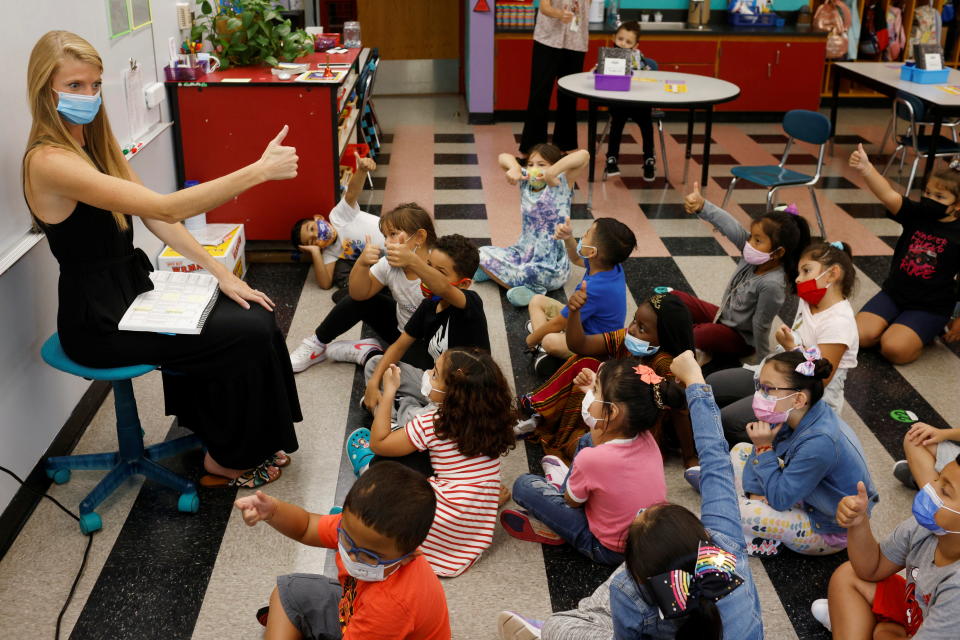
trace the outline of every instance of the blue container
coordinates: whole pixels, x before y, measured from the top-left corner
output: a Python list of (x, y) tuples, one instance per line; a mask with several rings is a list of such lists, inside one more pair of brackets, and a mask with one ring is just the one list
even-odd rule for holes
[(916, 83), (925, 84), (936, 84), (948, 81), (949, 75), (949, 69), (933, 70), (920, 69), (914, 66), (909, 66), (905, 65), (901, 67), (900, 79)]
[(728, 19), (730, 24), (735, 27), (776, 28), (776, 23), (778, 16), (774, 13), (746, 14), (735, 12), (728, 12)]

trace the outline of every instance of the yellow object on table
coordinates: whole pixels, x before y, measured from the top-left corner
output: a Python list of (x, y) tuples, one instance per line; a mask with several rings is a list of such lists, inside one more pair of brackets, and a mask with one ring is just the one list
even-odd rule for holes
[[(242, 279), (246, 271), (244, 224), (239, 224), (217, 245), (202, 245), (208, 254), (230, 271)], [(159, 270), (182, 272), (200, 272), (207, 273), (204, 269), (192, 261), (184, 257), (169, 246), (165, 246), (158, 257), (157, 261)]]

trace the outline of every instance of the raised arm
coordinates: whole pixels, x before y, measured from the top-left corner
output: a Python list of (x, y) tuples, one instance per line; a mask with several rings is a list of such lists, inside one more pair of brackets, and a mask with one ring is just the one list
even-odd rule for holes
[(370, 158), (361, 158), (358, 153), (354, 152), (357, 166), (356, 171), (348, 183), (347, 189), (344, 195), (344, 199), (350, 207), (356, 206), (357, 200), (363, 189), (367, 174), (376, 170), (376, 163)]
[(583, 149), (569, 153), (563, 157), (544, 171), (544, 179), (550, 186), (557, 186), (559, 183), (559, 176), (562, 174), (566, 176), (567, 182), (571, 190), (573, 189), (573, 184), (589, 161), (589, 152)]
[[(387, 260), (390, 267), (409, 268), (414, 271), (424, 285), (431, 290), (434, 295), (439, 296), (453, 306), (462, 309), (466, 307), (467, 301), (464, 291), (450, 283), (447, 277), (422, 259), (404, 243), (387, 243)], [(468, 274), (468, 278), (474, 274)]]
[(877, 170), (872, 164), (861, 143), (851, 155), (849, 161), (849, 165), (860, 172), (869, 189), (881, 202), (892, 215), (896, 215), (899, 211), (903, 202), (903, 198)]
[[(225, 176), (165, 195), (157, 193), (134, 181), (111, 176), (100, 172), (83, 158), (69, 151), (48, 146), (38, 148), (27, 155), (28, 179), (26, 190), (32, 206), (44, 210), (43, 203), (53, 203), (57, 201), (82, 202), (98, 208), (171, 223), (178, 222), (226, 203), (247, 189), (267, 181), (294, 178), (297, 174), (298, 159), (294, 148), (281, 146), (288, 130), (286, 124), (278, 135), (269, 142), (261, 158), (255, 162)], [(37, 215), (45, 222), (59, 223), (69, 215), (69, 211), (56, 220)]]
[[(865, 581), (878, 582), (901, 570), (903, 566), (886, 557), (872, 532), (868, 512), (868, 496), (864, 483), (859, 481), (857, 494), (843, 497), (838, 504), (836, 518), (838, 524), (847, 529), (847, 550), (850, 561), (856, 575)], [(901, 524), (893, 532), (892, 537), (895, 541), (904, 535)]]
[(686, 213), (693, 214), (710, 223), (733, 243), (738, 249), (742, 249), (749, 238), (749, 232), (745, 229), (726, 211), (704, 199), (700, 191), (698, 182), (694, 182), (693, 191), (684, 197), (684, 206)]
[(752, 320), (752, 324), (754, 343), (754, 359), (759, 362), (770, 352), (770, 330), (774, 319), (779, 312), (785, 297), (784, 287), (779, 282), (763, 281), (760, 285), (755, 309)]

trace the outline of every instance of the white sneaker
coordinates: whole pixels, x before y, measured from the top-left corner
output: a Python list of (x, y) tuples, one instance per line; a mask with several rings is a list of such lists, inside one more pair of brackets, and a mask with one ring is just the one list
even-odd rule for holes
[(537, 428), (540, 415), (535, 414), (527, 419), (519, 421), (513, 426), (514, 433), (516, 438), (520, 438), (532, 432)]
[(548, 483), (549, 482), (558, 488), (562, 487), (564, 481), (569, 472), (569, 468), (559, 457), (552, 455), (547, 455), (542, 458), (541, 465)]
[(526, 331), (528, 335), (533, 333), (533, 329), (532, 320), (528, 320), (525, 326)]
[(301, 372), (313, 365), (326, 360), (326, 352), (327, 346), (317, 340), (315, 334), (303, 339), (301, 344), (290, 354), (291, 365), (294, 372), (297, 373)]
[(371, 352), (383, 352), (383, 346), (378, 340), (370, 338), (357, 341), (341, 340), (330, 343), (326, 347), (327, 356), (332, 360), (338, 362), (351, 362), (362, 366), (366, 361)]
[(811, 613), (815, 619), (823, 625), (828, 631), (832, 631), (832, 627), (829, 615), (828, 599), (816, 599), (811, 605)]
[(543, 622), (523, 616), (518, 613), (511, 611), (503, 611), (498, 615), (497, 622), (498, 631), (500, 640), (537, 640), (541, 638), (541, 633)]

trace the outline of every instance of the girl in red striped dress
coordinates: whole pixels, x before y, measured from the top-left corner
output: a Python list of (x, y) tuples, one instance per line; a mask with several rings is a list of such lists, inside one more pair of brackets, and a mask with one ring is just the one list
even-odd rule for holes
[(418, 451), (428, 451), (434, 473), (429, 479), (437, 498), (436, 515), (430, 531), (420, 549), (439, 577), (455, 577), (467, 570), (492, 543), (496, 522), (500, 489), (501, 457), (516, 444), (512, 426), (516, 419), (512, 403), (512, 395), (503, 373), (487, 352), (477, 349), (454, 348), (443, 353), (436, 361), (434, 369), (424, 372), (421, 392), (436, 405), (393, 432), (390, 426), (390, 411), (400, 380), (400, 370), (393, 364), (383, 377), (383, 392), (371, 429), (370, 448), (378, 456), (399, 457)]

